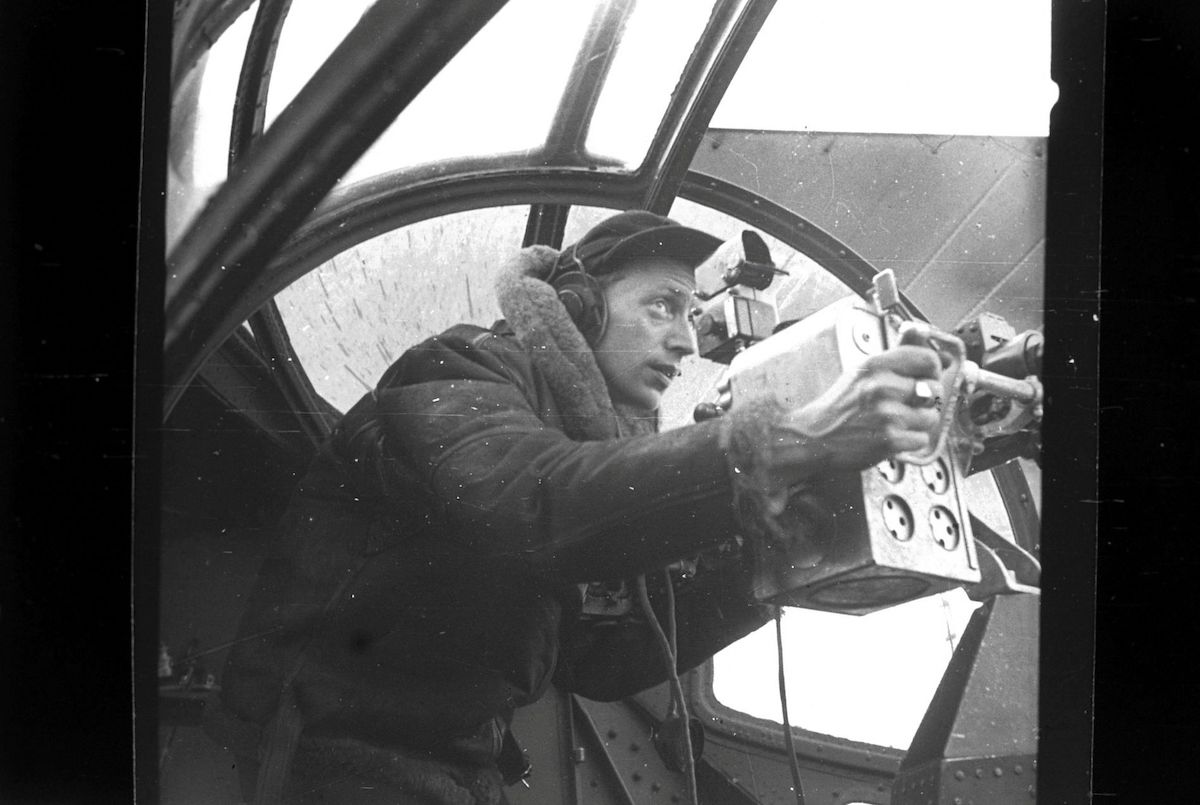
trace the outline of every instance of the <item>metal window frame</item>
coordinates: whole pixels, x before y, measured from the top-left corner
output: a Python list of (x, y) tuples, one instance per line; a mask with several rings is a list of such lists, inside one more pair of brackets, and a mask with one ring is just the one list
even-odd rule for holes
[[(168, 257), (164, 414), (168, 413), (207, 355), (239, 324), (272, 297), (271, 260), (341, 176), (422, 88), (494, 14), (505, 0), (490, 0), (486, 7), (462, 1), (442, 4), (378, 0), (259, 141), (252, 158), (242, 160)], [(732, 76), (772, 5), (774, 0), (718, 0), (657, 130), (648, 155), (636, 172), (612, 171), (628, 178), (619, 208), (668, 205)], [(575, 155), (587, 174), (610, 168), (579, 152), (608, 69), (578, 62), (545, 148), (516, 157), (526, 169), (546, 166), (548, 153)], [(254, 131), (254, 125), (244, 123), (249, 108), (257, 109), (264, 96), (270, 63), (266, 22), (248, 43), (248, 66), (239, 85), (237, 132)], [(587, 45), (589, 54), (613, 52), (630, 8), (623, 2), (601, 11), (598, 26)], [(471, 171), (465, 159), (421, 167), (432, 173)], [(389, 173), (384, 181), (421, 181), (420, 170)], [(474, 167), (482, 173), (504, 167), (484, 159)], [(273, 5), (257, 17), (282, 19)], [(235, 307), (244, 314), (234, 322), (226, 313)], [(535, 227), (533, 236), (555, 238), (554, 227), (540, 235)], [(528, 198), (530, 205), (547, 203), (547, 198)], [(234, 154), (245, 146), (240, 138)]]
[[(358, 158), (432, 78), (504, 5), (505, 0), (377, 0), (260, 140), (251, 157), (241, 161), (167, 258), (164, 414), (168, 413), (207, 355), (241, 323), (229, 324), (219, 312), (244, 297), (271, 256)], [(267, 300), (258, 298), (255, 310)]]
[[(232, 175), (240, 162), (261, 137), (265, 126), (265, 114), (276, 50), (293, 0), (259, 0), (260, 4), (250, 31), (234, 100), (230, 137), (227, 174)], [(338, 416), (336, 409), (318, 394), (294, 350), (276, 303), (273, 297), (247, 319), (259, 353), (269, 366), (275, 383), (285, 398), (312, 450), (331, 432)]]

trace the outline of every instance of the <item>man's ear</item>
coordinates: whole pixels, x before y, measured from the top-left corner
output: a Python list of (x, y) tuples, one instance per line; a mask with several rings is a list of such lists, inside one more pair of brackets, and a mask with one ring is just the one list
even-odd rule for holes
[(596, 346), (603, 334), (607, 321), (607, 303), (604, 291), (600, 283), (593, 277), (580, 271), (570, 271), (558, 277), (554, 285), (558, 297), (572, 320), (590, 346)]

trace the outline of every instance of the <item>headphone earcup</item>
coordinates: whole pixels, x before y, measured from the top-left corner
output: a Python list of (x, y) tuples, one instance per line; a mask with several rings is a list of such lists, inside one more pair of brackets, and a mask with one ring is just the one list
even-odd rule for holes
[(573, 288), (567, 288), (558, 291), (558, 297), (573, 322), (578, 326), (582, 320), (586, 305), (586, 303), (577, 289)]
[(607, 313), (603, 292), (596, 280), (592, 277), (579, 271), (573, 271), (562, 275), (556, 279), (554, 284), (558, 297), (568, 314), (588, 343), (594, 346), (603, 334), (607, 318)]

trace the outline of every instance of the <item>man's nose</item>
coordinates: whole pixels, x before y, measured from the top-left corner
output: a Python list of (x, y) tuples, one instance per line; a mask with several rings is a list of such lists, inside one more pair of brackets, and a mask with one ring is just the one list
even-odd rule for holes
[(682, 358), (697, 352), (694, 330), (686, 320), (677, 320), (673, 325), (667, 335), (665, 347)]

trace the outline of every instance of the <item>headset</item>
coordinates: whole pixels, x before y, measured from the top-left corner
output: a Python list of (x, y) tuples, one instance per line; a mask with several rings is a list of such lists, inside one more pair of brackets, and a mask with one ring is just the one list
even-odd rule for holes
[(588, 273), (577, 253), (579, 244), (575, 244), (570, 250), (560, 255), (546, 281), (552, 286), (571, 319), (590, 346), (595, 346), (603, 335), (607, 325), (608, 311), (603, 291), (596, 279)]

